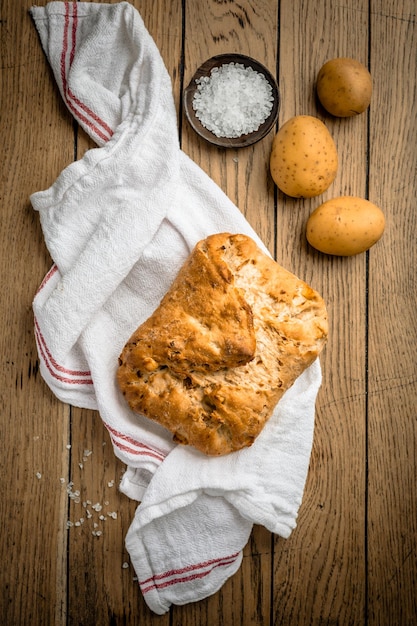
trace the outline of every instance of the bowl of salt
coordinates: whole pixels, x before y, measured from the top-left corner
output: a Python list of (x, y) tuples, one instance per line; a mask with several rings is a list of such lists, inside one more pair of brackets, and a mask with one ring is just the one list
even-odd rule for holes
[(193, 130), (210, 143), (223, 148), (238, 148), (250, 146), (265, 137), (277, 120), (279, 105), (279, 91), (276, 81), (267, 68), (251, 57), (238, 54), (222, 54), (210, 58), (198, 68), (184, 92), (184, 107), (186, 116)]

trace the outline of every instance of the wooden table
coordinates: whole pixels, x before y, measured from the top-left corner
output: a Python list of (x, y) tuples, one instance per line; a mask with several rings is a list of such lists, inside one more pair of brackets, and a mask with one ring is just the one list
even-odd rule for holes
[[(51, 263), (29, 195), (52, 184), (63, 168), (94, 145), (74, 124), (60, 97), (28, 13), (30, 0), (3, 0), (0, 16), (3, 156), (1, 160), (1, 447), (1, 623), (10, 626), (65, 624), (96, 626), (111, 624), (182, 626), (249, 624), (410, 626), (417, 623), (417, 499), (416, 476), (417, 396), (416, 232), (417, 228), (416, 134), (416, 3), (411, 0), (279, 0), (137, 0), (133, 2), (157, 44), (172, 78), (183, 150), (205, 170), (240, 208), (279, 262), (318, 289), (328, 304), (331, 336), (322, 358), (323, 384), (319, 394), (314, 441), (307, 484), (296, 530), (287, 541), (256, 526), (246, 547), (242, 567), (215, 596), (157, 617), (148, 610), (139, 592), (123, 541), (136, 506), (116, 489), (124, 468), (116, 459), (98, 414), (64, 405), (53, 396), (39, 375), (33, 328), (32, 299)], [(257, 145), (237, 151), (217, 149), (200, 140), (189, 127), (181, 110), (181, 93), (197, 66), (211, 55), (233, 51), (255, 56), (278, 77), (282, 98), (278, 124), (297, 114), (315, 115), (326, 123), (338, 147), (340, 165), (336, 181), (320, 198), (293, 200), (276, 191), (267, 169), (273, 131)], [(368, 198), (383, 209), (387, 221), (384, 237), (371, 251), (351, 258), (328, 257), (313, 250), (305, 241), (305, 223), (312, 210), (327, 198), (347, 194)], [(325, 113), (317, 103), (314, 86), (317, 72), (326, 59), (350, 55), (370, 67), (375, 89), (369, 111), (353, 119), (336, 119)], [(86, 500), (116, 515), (103, 521), (97, 512), (83, 524), (66, 527), (81, 518)]]

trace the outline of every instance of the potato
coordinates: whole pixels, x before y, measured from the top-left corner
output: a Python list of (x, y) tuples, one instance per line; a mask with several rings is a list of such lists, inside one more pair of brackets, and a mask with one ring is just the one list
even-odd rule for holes
[(273, 140), (270, 158), (270, 172), (275, 183), (282, 192), (292, 197), (314, 197), (325, 191), (331, 184), (336, 176), (338, 165), (338, 157), (335, 144), (326, 126), (318, 118), (306, 115), (300, 115), (289, 119), (278, 131)]
[(348, 58), (335, 58), (325, 63), (320, 70), (317, 77), (316, 86), (318, 98), (325, 109), (331, 114), (338, 117), (350, 117), (364, 112), (370, 104), (372, 92), (372, 79), (370, 74), (366, 67), (356, 60)]
[(385, 218), (381, 209), (374, 204), (362, 198), (350, 196), (342, 196), (327, 201), (314, 210), (307, 221), (306, 234), (308, 242), (316, 249), (327, 254), (341, 256), (351, 256), (364, 252), (376, 243), (381, 237), (385, 228)]

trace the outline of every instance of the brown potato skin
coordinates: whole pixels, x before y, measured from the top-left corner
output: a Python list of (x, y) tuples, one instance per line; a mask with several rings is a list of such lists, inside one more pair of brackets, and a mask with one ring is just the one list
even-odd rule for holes
[(298, 115), (288, 120), (281, 126), (273, 140), (270, 157), (270, 173), (277, 187), (286, 195), (297, 198), (308, 198), (317, 196), (324, 192), (332, 183), (336, 176), (338, 168), (338, 156), (335, 143), (324, 123), (316, 117), (307, 115)]
[(372, 79), (371, 75), (365, 66), (355, 59), (341, 57), (330, 60), (323, 65), (318, 74), (316, 83), (317, 95), (323, 107), (332, 115), (338, 117), (351, 117), (363, 113), (370, 105), (372, 93)]
[(314, 210), (308, 220), (306, 228), (306, 236), (309, 244), (321, 252), (327, 254), (339, 256), (351, 256), (362, 253), (370, 248), (381, 238), (385, 228), (385, 218), (381, 209), (366, 199), (352, 196), (342, 196), (328, 200)]

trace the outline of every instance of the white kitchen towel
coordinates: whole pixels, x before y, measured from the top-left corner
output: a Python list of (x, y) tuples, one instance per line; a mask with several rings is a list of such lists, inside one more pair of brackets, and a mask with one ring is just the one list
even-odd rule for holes
[(132, 332), (153, 311), (196, 242), (214, 232), (240, 232), (251, 236), (265, 251), (265, 247), (236, 206), (180, 148), (172, 87), (164, 63), (138, 12), (127, 2), (112, 5), (80, 2), (51, 2), (45, 7), (33, 7), (31, 13), (62, 96), (73, 116), (98, 145), (64, 170), (50, 189), (31, 195), (33, 207), (39, 211), (45, 241), (54, 263), (34, 298), (35, 330), (42, 375), (58, 398), (73, 405), (98, 409), (111, 438), (115, 453), (128, 467), (120, 489), (140, 502), (126, 541), (146, 601), (157, 614), (167, 611), (171, 603), (181, 604), (211, 595), (238, 567), (253, 523), (261, 524), (286, 538), (294, 527), (304, 488), (312, 442), (315, 398), (322, 378), (318, 360), (296, 382), (281, 401), (266, 428), (251, 448), (220, 458), (208, 458), (194, 450), (173, 444), (170, 433), (150, 420), (132, 413), (117, 388), (115, 378), (119, 353)]
[[(307, 472), (313, 434), (314, 406), (320, 380), (320, 367), (317, 359), (283, 396), (273, 415), (251, 447), (236, 453), (217, 458), (209, 458), (190, 448), (183, 449), (179, 446), (168, 455), (151, 480), (126, 537), (126, 544), (138, 576), (139, 584), (146, 602), (158, 613), (165, 613), (171, 604), (183, 605), (192, 599), (197, 600), (215, 592), (238, 568), (242, 559), (241, 548), (245, 545), (253, 523), (262, 525), (286, 539), (294, 528)], [(125, 489), (129, 491), (127, 483), (135, 481), (134, 470), (125, 473)]]

